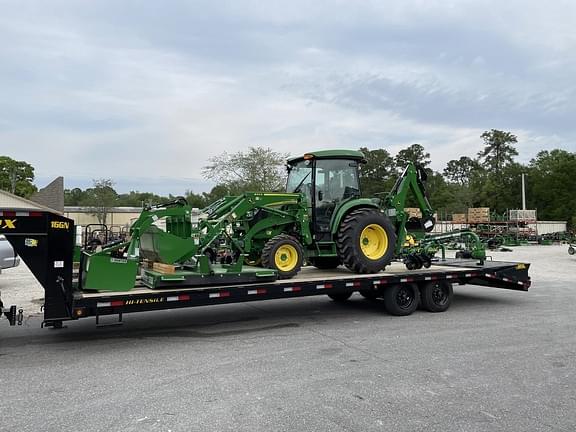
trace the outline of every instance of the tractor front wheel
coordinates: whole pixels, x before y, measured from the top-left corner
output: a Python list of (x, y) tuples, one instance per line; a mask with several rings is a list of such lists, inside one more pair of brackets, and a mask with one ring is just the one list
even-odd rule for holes
[(338, 251), (343, 264), (351, 270), (357, 273), (375, 273), (384, 269), (394, 258), (396, 239), (395, 229), (389, 219), (377, 209), (363, 208), (350, 212), (344, 219), (339, 227), (337, 241)]
[(285, 234), (281, 234), (274, 237), (267, 242), (263, 248), (261, 257), (263, 267), (273, 269), (278, 272), (279, 279), (289, 279), (296, 275), (301, 269), (303, 262), (304, 251), (301, 245), (296, 238)]

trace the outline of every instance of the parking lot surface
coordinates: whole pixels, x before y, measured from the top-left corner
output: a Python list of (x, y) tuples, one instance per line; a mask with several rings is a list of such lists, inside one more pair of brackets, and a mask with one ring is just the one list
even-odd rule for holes
[(555, 431), (576, 431), (576, 257), (568, 255), (565, 246), (533, 246), (516, 248), (510, 253), (493, 253), (494, 259), (531, 262), (533, 285), (528, 293), (470, 286), (456, 286), (454, 303), (447, 312), (436, 314), (419, 311), (408, 317), (387, 316), (380, 301), (368, 301), (356, 294), (346, 304), (336, 304), (324, 296), (126, 315), (124, 325), (96, 328), (93, 319), (69, 323), (63, 330), (40, 329), (41, 317), (34, 313), (41, 303), (42, 292), (24, 266), (4, 272), (0, 277), (0, 287), (5, 303), (25, 304), (29, 312), (22, 327), (10, 328), (6, 320), (0, 321), (0, 430), (37, 431), (85, 430), (90, 431)]

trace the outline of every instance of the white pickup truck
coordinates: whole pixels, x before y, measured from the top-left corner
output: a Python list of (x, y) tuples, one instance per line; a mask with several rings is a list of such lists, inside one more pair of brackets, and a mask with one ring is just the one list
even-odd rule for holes
[(0, 273), (5, 269), (18, 266), (20, 263), (20, 259), (14, 251), (11, 245), (3, 235), (0, 235)]

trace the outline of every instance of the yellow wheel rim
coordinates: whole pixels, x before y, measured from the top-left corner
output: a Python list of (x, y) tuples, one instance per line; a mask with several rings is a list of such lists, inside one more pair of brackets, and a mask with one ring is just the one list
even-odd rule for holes
[(377, 224), (370, 224), (363, 229), (360, 236), (360, 246), (363, 253), (368, 259), (377, 260), (384, 256), (388, 248), (388, 237), (386, 232), (383, 227)]
[(286, 272), (293, 270), (296, 266), (298, 262), (298, 253), (297, 249), (293, 246), (289, 244), (284, 244), (277, 249), (275, 253), (274, 260), (276, 268), (281, 271)]

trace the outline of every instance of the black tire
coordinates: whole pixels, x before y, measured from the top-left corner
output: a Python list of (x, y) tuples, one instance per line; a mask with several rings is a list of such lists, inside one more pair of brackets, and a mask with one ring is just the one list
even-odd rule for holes
[[(284, 234), (280, 234), (267, 241), (262, 251), (262, 263), (263, 267), (277, 270), (279, 279), (289, 279), (296, 275), (301, 269), (303, 262), (304, 251), (297, 239), (289, 235)], [(286, 265), (283, 265), (284, 256), (286, 259)]]
[(385, 288), (383, 294), (385, 310), (390, 314), (397, 316), (404, 316), (412, 314), (418, 307), (420, 300), (420, 292), (418, 288), (415, 284), (396, 284)]
[[(396, 242), (396, 235), (394, 227), (388, 218), (380, 210), (369, 208), (360, 208), (352, 211), (345, 216), (339, 227), (337, 238), (337, 246), (339, 255), (344, 265), (351, 270), (357, 273), (375, 273), (384, 269), (394, 258)], [(363, 251), (362, 242), (369, 242), (366, 232), (371, 232), (382, 238), (372, 243), (376, 248), (372, 257)], [(371, 243), (365, 243), (365, 247)]]
[(453, 288), (451, 283), (444, 281), (431, 281), (420, 286), (421, 300), (421, 305), (422, 309), (432, 312), (443, 312), (449, 308), (452, 302), (453, 296)]
[(376, 290), (372, 290), (364, 289), (358, 291), (361, 296), (368, 300), (373, 300), (377, 299), (382, 296), (381, 292)]
[(351, 296), (353, 292), (342, 292), (340, 293), (335, 293), (327, 294), (329, 298), (336, 302), (344, 302), (348, 300)]
[(342, 263), (339, 257), (310, 257), (309, 261), (311, 265), (319, 269), (332, 269), (336, 268), (342, 264)]
[(576, 253), (576, 249), (574, 247), (570, 246), (568, 249), (568, 254), (570, 255), (574, 255)]

